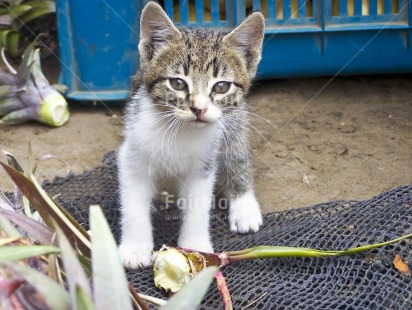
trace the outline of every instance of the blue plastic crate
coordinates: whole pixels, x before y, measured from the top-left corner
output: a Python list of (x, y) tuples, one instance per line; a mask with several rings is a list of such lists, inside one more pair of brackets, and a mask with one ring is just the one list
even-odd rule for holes
[(142, 1), (118, 0), (114, 1), (88, 0), (84, 1), (76, 0), (56, 0), (61, 70), (59, 82), (67, 86), (68, 90), (66, 94), (67, 98), (82, 100), (122, 100), (128, 97), (128, 90), (130, 78), (136, 70), (138, 61), (137, 44), (139, 33), (138, 20), (137, 16), (141, 10)]
[[(253, 10), (262, 10), (266, 20), (266, 30), (263, 48), (263, 57), (258, 69), (258, 77), (263, 79), (296, 77), (386, 73), (412, 73), (412, 0), (239, 0), (164, 0), (163, 5), (168, 15), (179, 25), (192, 27), (234, 28)], [(127, 97), (127, 87), (130, 77), (135, 70), (138, 58), (137, 52), (138, 26), (137, 17), (146, 1), (116, 0), (118, 1), (98, 0), (79, 1), (75, 0), (57, 0), (61, 57), (63, 65), (61, 76), (61, 82), (69, 86), (68, 97), (76, 99), (123, 99)]]

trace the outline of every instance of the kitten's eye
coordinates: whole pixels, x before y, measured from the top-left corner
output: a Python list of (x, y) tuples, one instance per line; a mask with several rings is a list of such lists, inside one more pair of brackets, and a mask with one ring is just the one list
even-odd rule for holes
[(230, 88), (231, 84), (230, 82), (222, 81), (220, 82), (218, 82), (214, 85), (212, 90), (216, 93), (220, 94), (224, 94), (228, 92)]
[(179, 78), (171, 78), (170, 77), (169, 82), (173, 89), (179, 91), (183, 91), (187, 89), (187, 85), (185, 81)]

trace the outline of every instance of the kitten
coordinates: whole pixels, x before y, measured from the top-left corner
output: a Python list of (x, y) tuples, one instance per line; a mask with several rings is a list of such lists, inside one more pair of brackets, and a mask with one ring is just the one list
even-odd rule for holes
[(125, 140), (120, 149), (118, 158), (121, 206), (121, 225), (122, 233), (119, 252), (126, 267), (133, 268), (150, 265), (153, 242), (150, 212), (157, 177), (164, 175), (175, 177), (180, 200), (185, 202), (183, 209), (184, 218), (178, 241), (178, 246), (208, 252), (213, 252), (209, 231), (209, 214), (212, 204), (215, 181), (218, 176), (225, 189), (225, 196), (230, 199), (229, 221), (231, 230), (242, 233), (257, 231), (262, 223), (260, 207), (256, 199), (252, 183), (252, 171), (248, 151), (247, 126), (248, 122), (244, 98), (248, 91), (261, 57), (261, 49), (264, 32), (264, 18), (260, 12), (252, 13), (242, 24), (229, 33), (213, 30), (176, 28), (161, 7), (156, 2), (149, 2), (142, 11), (139, 48), (140, 56), (140, 69), (133, 78), (131, 90), (132, 98), (126, 109), (125, 124)]

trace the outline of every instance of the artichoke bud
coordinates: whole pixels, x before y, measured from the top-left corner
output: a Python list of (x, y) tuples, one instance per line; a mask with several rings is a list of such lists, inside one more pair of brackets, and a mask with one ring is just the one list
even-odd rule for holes
[(169, 292), (176, 292), (179, 290), (193, 278), (195, 274), (206, 268), (206, 260), (203, 255), (197, 252), (187, 252), (181, 249), (177, 249), (173, 247), (163, 246), (160, 250), (154, 254), (153, 267), (154, 275), (154, 279), (156, 287), (161, 288)]

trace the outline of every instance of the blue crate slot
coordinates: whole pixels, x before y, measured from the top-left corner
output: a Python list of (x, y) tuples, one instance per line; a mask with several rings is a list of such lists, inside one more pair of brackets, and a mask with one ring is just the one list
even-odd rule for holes
[[(263, 57), (258, 69), (258, 79), (361, 74), (412, 73), (412, 0), (225, 0), (163, 0), (163, 5), (168, 15), (180, 26), (221, 28), (232, 29), (254, 10), (260, 10), (264, 14), (266, 22), (265, 39), (263, 45)], [(76, 99), (107, 100), (128, 98), (127, 90), (130, 77), (135, 71), (138, 62), (137, 43), (139, 30), (137, 18), (146, 1), (137, 1), (119, 0), (115, 1), (99, 0), (78, 1), (74, 0), (57, 0), (58, 21), (62, 64), (61, 83), (68, 85), (68, 97)]]

